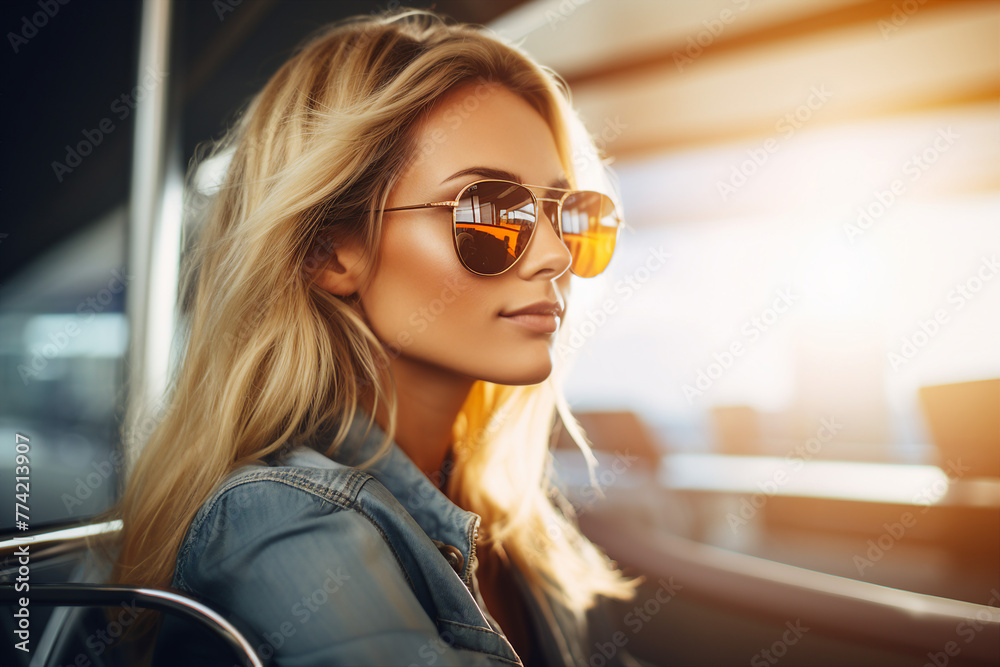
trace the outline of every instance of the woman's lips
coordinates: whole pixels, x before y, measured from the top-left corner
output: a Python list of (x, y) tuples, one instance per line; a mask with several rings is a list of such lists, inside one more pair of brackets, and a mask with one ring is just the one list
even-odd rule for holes
[(561, 319), (558, 315), (552, 314), (540, 314), (524, 313), (501, 317), (517, 325), (538, 333), (547, 334), (555, 333), (558, 329)]
[(563, 308), (558, 302), (542, 301), (508, 312), (499, 314), (504, 319), (538, 333), (551, 334), (557, 331), (562, 318)]

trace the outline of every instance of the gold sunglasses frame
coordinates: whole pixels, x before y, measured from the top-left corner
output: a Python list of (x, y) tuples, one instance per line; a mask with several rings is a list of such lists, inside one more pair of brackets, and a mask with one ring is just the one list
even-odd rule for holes
[[(404, 206), (383, 209), (383, 213), (437, 207), (450, 207), (452, 211), (452, 236), (454, 249), (464, 268), (476, 275), (490, 277), (502, 275), (515, 266), (526, 253), (533, 238), (541, 208), (538, 202), (544, 201), (556, 204), (556, 214), (553, 226), (560, 240), (564, 241), (561, 220), (561, 211), (563, 203), (571, 194), (590, 193), (608, 198), (614, 208), (615, 226), (615, 247), (617, 247), (618, 238), (623, 222), (618, 210), (619, 208), (610, 197), (600, 192), (589, 190), (581, 190), (528, 184), (502, 179), (490, 178), (477, 180), (462, 187), (455, 200), (451, 200)], [(483, 183), (500, 183), (522, 187), (527, 190), (533, 201), (536, 219), (523, 250), (510, 265), (498, 273), (482, 273), (469, 267), (462, 256), (458, 246), (457, 221), (457, 210), (463, 194), (470, 188)], [(536, 196), (532, 188), (565, 192), (559, 199), (540, 197)], [(593, 276), (599, 275), (607, 268), (607, 264), (602, 270)], [(571, 262), (570, 271), (576, 275)]]

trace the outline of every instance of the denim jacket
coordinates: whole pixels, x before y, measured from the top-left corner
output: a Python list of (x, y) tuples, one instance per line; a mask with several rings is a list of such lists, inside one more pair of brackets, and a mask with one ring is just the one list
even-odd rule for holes
[[(531, 656), (518, 656), (487, 609), (477, 585), (476, 537), (481, 517), (458, 507), (439, 490), (393, 441), (389, 454), (366, 472), (351, 466), (374, 454), (385, 435), (376, 423), (365, 438), (366, 414), (352, 424), (350, 436), (331, 460), (308, 443), (290, 443), (270, 464), (245, 466), (226, 477), (196, 514), (178, 552), (172, 585), (240, 621), (262, 640), (257, 650), (278, 665), (312, 666), (367, 665), (589, 665), (597, 655), (601, 665), (635, 667), (639, 664), (623, 649), (608, 641), (613, 631), (601, 605), (587, 612), (588, 627), (578, 627), (571, 612), (542, 591), (535, 591), (514, 567), (513, 576), (530, 612)], [(190, 651), (190, 635), (167, 620), (160, 633), (156, 654), (167, 665), (170, 652), (183, 642)], [(596, 651), (598, 643), (616, 651)]]

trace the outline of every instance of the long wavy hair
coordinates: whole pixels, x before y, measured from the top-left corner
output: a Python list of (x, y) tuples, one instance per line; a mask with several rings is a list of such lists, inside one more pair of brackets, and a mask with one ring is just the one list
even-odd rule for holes
[[(126, 442), (141, 441), (115, 514), (123, 521), (112, 572), (113, 582), (156, 587), (170, 586), (180, 545), (196, 512), (228, 472), (265, 459), (291, 440), (329, 435), (328, 455), (334, 456), (367, 398), (384, 406), (389, 416), (385, 443), (364, 469), (389, 450), (395, 427), (395, 392), (387, 374), (389, 351), (372, 333), (354, 299), (336, 297), (315, 285), (316, 267), (325, 265), (338, 241), (360, 241), (377, 262), (383, 209), (389, 192), (417, 151), (412, 128), (453, 87), (476, 80), (499, 84), (528, 101), (550, 126), (570, 183), (576, 181), (580, 155), (597, 153), (572, 110), (567, 86), (550, 70), (478, 27), (452, 24), (431, 12), (409, 10), (347, 19), (323, 29), (303, 44), (253, 99), (225, 138), (214, 146), (212, 155), (231, 155), (224, 179), (186, 255), (181, 291), (186, 322), (180, 362), (175, 367), (154, 428), (146, 435), (126, 427)], [(458, 505), (481, 516), (480, 554), (514, 563), (533, 586), (547, 591), (581, 618), (600, 595), (628, 600), (641, 579), (629, 579), (579, 531), (573, 509), (550, 480), (550, 440), (557, 413), (592, 465), (596, 461), (552, 378), (535, 386), (506, 386), (476, 381), (454, 425), (453, 470), (443, 491)], [(149, 416), (132, 411), (125, 424), (149, 423)]]

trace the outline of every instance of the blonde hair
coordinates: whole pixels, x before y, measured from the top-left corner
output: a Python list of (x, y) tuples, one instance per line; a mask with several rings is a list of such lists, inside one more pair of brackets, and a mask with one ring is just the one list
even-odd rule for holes
[[(457, 85), (478, 80), (499, 84), (530, 102), (552, 129), (567, 176), (575, 179), (570, 123), (575, 120), (564, 83), (520, 51), (470, 25), (451, 25), (429, 12), (410, 10), (349, 19), (326, 28), (305, 43), (256, 96), (216, 153), (233, 151), (227, 172), (186, 264), (182, 291), (189, 316), (183, 358), (172, 376), (165, 407), (133, 467), (117, 511), (123, 522), (111, 579), (119, 583), (163, 587), (171, 584), (178, 549), (197, 510), (227, 473), (247, 464), (262, 461), (290, 440), (313, 437), (336, 424), (327, 454), (335, 454), (366, 396), (386, 406), (390, 417), (383, 446), (364, 468), (389, 450), (395, 426), (395, 393), (384, 375), (389, 356), (349, 299), (338, 298), (314, 285), (315, 266), (327, 260), (330, 246), (346, 239), (361, 241), (377, 262), (382, 210), (390, 190), (416, 152), (412, 128), (434, 103)], [(557, 410), (592, 462), (594, 458), (553, 382), (515, 388), (478, 381), (473, 387), (454, 426), (454, 468), (444, 492), (458, 505), (481, 516), (482, 545), (518, 566), (530, 583), (556, 597), (581, 618), (599, 595), (629, 599), (640, 580), (626, 580), (607, 557), (580, 533), (571, 509), (549, 480), (549, 441)]]

